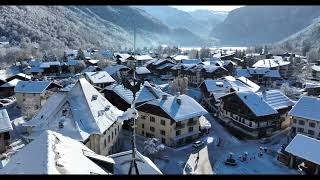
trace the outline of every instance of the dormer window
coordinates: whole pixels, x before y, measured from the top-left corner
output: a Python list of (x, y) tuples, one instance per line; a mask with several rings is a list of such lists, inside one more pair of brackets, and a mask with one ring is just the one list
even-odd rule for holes
[(92, 101), (97, 100), (98, 95), (92, 95)]

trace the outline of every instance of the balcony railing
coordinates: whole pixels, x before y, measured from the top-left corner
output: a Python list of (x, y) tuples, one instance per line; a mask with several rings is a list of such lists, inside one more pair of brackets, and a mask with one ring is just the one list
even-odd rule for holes
[(183, 129), (185, 126), (185, 124), (176, 124), (175, 129), (178, 130), (179, 129)]
[(197, 121), (188, 121), (187, 124), (187, 126), (192, 126), (197, 124)]

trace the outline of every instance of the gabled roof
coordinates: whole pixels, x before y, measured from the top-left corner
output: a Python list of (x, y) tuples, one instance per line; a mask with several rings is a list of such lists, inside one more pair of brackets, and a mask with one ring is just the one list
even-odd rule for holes
[(310, 68), (312, 68), (312, 70), (320, 72), (320, 66), (314, 65)]
[(74, 66), (80, 64), (81, 61), (77, 60), (68, 60), (65, 64), (69, 66)]
[[(146, 81), (145, 80), (144, 84), (141, 84), (140, 89), (137, 93), (136, 96), (136, 103), (140, 103), (152, 100), (158, 98), (158, 94), (156, 90)], [(119, 84), (114, 84), (104, 88), (107, 90), (113, 91), (115, 93), (125, 101), (129, 104), (131, 104), (133, 100), (133, 94), (131, 90), (124, 88), (124, 86)]]
[(238, 69), (236, 70), (237, 76), (238, 77), (242, 76), (245, 77), (252, 77), (252, 75), (263, 75), (265, 77), (272, 77), (277, 78), (281, 77), (279, 71), (277, 70), (271, 70), (268, 68), (250, 68), (246, 69)]
[[(191, 118), (204, 115), (208, 113), (199, 103), (189, 96), (185, 95), (173, 96), (167, 95), (167, 99), (160, 98), (147, 103), (160, 107), (163, 110), (174, 120), (178, 122), (179, 121), (187, 120)], [(180, 105), (177, 101), (177, 99), (180, 99), (181, 103)]]
[(319, 154), (320, 144), (320, 140), (315, 139), (301, 134), (297, 134), (285, 149), (287, 152), (295, 156), (302, 158), (306, 160), (314, 163), (318, 165), (320, 165), (320, 158)]
[(58, 88), (58, 85), (57, 85), (51, 81), (19, 81), (16, 86), (15, 88), (15, 92), (18, 93), (41, 93), (43, 92), (52, 84), (56, 85)]
[(97, 72), (85, 72), (85, 74), (92, 82), (96, 84), (101, 83), (111, 83), (116, 81), (105, 71), (99, 71)]
[(144, 61), (148, 61), (154, 59), (149, 55), (137, 55), (133, 56), (130, 57), (133, 57), (137, 60)]
[(235, 92), (235, 93), (250, 110), (257, 116), (265, 116), (273, 114), (277, 114), (278, 112), (274, 109), (265, 101), (259, 96), (255, 93), (251, 91), (238, 91), (240, 92)]
[[(123, 152), (122, 152), (106, 156), (112, 158), (115, 162), (114, 174), (116, 175), (119, 174), (128, 174), (132, 157), (132, 151), (131, 150)], [(136, 150), (137, 166), (140, 175), (146, 175), (151, 174), (149, 175), (154, 175), (159, 174), (157, 175), (162, 175), (162, 173), (158, 168), (148, 157), (144, 156), (140, 153), (137, 151)], [(134, 169), (133, 172), (135, 173)]]
[(14, 87), (19, 83), (17, 82), (22, 81), (18, 79), (14, 79), (10, 81), (5, 83), (2, 85), (0, 87)]
[(253, 65), (253, 67), (264, 68), (269, 68), (278, 67), (286, 65), (289, 65), (290, 63), (290, 62), (277, 59), (262, 59), (264, 60), (260, 60)]
[(302, 96), (293, 108), (289, 111), (288, 115), (292, 116), (299, 117), (312, 120), (319, 121), (320, 121), (320, 99), (315, 97), (306, 96)]
[(119, 64), (115, 65), (109, 66), (103, 69), (105, 71), (109, 74), (112, 75), (118, 72), (119, 71), (126, 69), (126, 70), (130, 70), (130, 68), (127, 68), (129, 67), (122, 65), (117, 65)]
[(87, 60), (88, 62), (94, 65), (95, 65), (101, 60)]
[[(83, 144), (73, 139), (52, 131), (45, 131), (29, 144), (12, 156), (10, 160), (3, 169), (0, 169), (0, 174), (93, 174), (91, 173), (100, 174), (111, 174), (105, 170), (97, 164), (92, 161), (85, 153), (89, 153), (96, 154)], [(112, 160), (108, 161), (105, 157), (98, 159), (102, 162), (106, 164), (113, 164)], [(96, 157), (100, 157), (98, 154)]]
[(37, 66), (33, 67), (32, 66), (30, 71), (33, 73), (44, 72), (44, 69), (41, 68)]
[(173, 57), (174, 60), (179, 61), (185, 59), (189, 59), (189, 57), (185, 55), (177, 55)]
[(243, 76), (239, 77), (236, 79), (240, 81), (249, 87), (253, 92), (255, 92), (259, 91), (260, 87), (260, 86), (255, 83), (247, 78), (245, 77), (241, 77)]
[(88, 66), (87, 68), (81, 71), (81, 73), (89, 72), (93, 72), (97, 70), (98, 68), (98, 66)]
[(136, 67), (136, 72), (138, 75), (145, 74), (150, 74), (151, 72), (147, 69), (149, 68), (143, 67)]
[(12, 127), (10, 119), (6, 109), (2, 109), (1, 111), (0, 109), (0, 133), (7, 132), (13, 130), (13, 127)]
[(183, 64), (199, 64), (203, 62), (199, 59), (182, 59), (181, 62)]
[(61, 66), (61, 63), (58, 61), (52, 61), (50, 62), (43, 62), (40, 64), (40, 68), (50, 68), (50, 66)]
[(292, 101), (285, 95), (279, 90), (267, 90), (269, 91), (258, 92), (257, 94), (261, 97), (272, 107), (277, 110), (286, 108), (291, 107), (295, 104), (293, 101)]
[(19, 73), (14, 75), (13, 75), (7, 78), (6, 81), (8, 82), (15, 79), (23, 80), (27, 80), (25, 79), (30, 80), (31, 78), (32, 77), (23, 73)]
[[(111, 126), (116, 121), (118, 116), (123, 113), (115, 107), (102, 95), (85, 79), (81, 78), (71, 89), (70, 91), (64, 92), (59, 92), (52, 95), (38, 113), (29, 121), (24, 124), (26, 126), (35, 126), (31, 135), (31, 139), (45, 130), (50, 129), (80, 141), (84, 141), (92, 134), (101, 134)], [(63, 127), (59, 128), (62, 123)]]

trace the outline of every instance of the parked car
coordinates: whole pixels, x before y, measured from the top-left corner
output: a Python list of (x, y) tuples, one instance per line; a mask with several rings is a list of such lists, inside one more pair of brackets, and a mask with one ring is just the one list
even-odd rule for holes
[(269, 138), (262, 138), (260, 141), (261, 144), (266, 144), (271, 142), (271, 139)]
[(201, 146), (205, 143), (204, 142), (199, 140), (199, 141), (194, 142), (192, 145), (192, 147), (196, 148)]

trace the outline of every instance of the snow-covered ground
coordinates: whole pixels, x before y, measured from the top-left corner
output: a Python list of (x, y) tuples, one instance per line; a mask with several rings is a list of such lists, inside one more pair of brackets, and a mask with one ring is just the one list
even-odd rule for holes
[[(186, 166), (190, 166), (194, 174), (298, 174), (297, 170), (290, 169), (276, 160), (276, 153), (264, 153), (261, 159), (258, 155), (261, 146), (269, 148), (272, 152), (276, 152), (281, 145), (287, 141), (286, 134), (288, 130), (283, 131), (273, 137), (271, 143), (261, 145), (258, 140), (245, 140), (247, 141), (240, 140), (231, 134), (210, 115), (206, 115), (206, 117), (211, 123), (212, 127), (209, 133), (201, 138), (205, 145), (198, 148), (193, 148), (192, 143), (178, 148), (173, 148), (167, 147), (165, 151), (160, 155), (163, 157), (167, 157), (167, 161), (155, 158), (154, 162), (164, 174), (187, 174), (191, 172), (186, 172)], [(230, 152), (234, 153), (235, 157), (238, 161), (238, 165), (234, 167), (225, 165), (223, 161), (228, 157)], [(130, 140), (132, 135), (127, 131), (123, 137), (123, 144), (127, 149), (131, 148)], [(137, 138), (137, 147), (140, 152), (143, 148), (143, 143), (146, 138), (138, 135)], [(250, 160), (244, 162), (240, 162), (239, 157), (247, 151)], [(199, 160), (196, 162), (199, 151)]]

